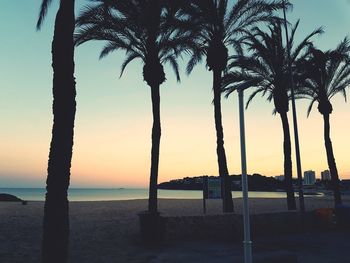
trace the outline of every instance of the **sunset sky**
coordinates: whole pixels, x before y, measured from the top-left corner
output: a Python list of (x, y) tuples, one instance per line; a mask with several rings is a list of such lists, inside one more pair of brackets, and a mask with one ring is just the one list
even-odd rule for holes
[[(91, 42), (77, 48), (75, 57), (77, 89), (77, 108), (71, 181), (71, 187), (147, 187), (149, 178), (152, 118), (151, 111), (150, 89), (142, 79), (142, 64), (138, 61), (131, 64), (119, 80), (120, 66), (124, 57), (124, 52), (114, 53), (99, 62), (98, 57), (102, 43)], [(0, 1), (0, 187), (45, 187), (46, 171), (52, 123), (52, 85), (51, 46), (54, 18), (58, 3), (52, 5), (41, 31), (36, 32), (35, 27), (41, 1), (35, 0), (20, 1)], [(159, 176), (159, 182), (188, 176), (217, 175), (216, 144), (212, 99), (212, 76), (204, 64), (198, 65), (190, 76), (184, 74), (185, 57), (183, 58), (181, 83), (177, 83), (172, 71), (166, 68), (167, 80), (161, 87), (161, 111), (162, 131)], [(279, 116), (272, 116), (273, 105), (258, 96), (246, 112), (246, 129), (248, 173), (259, 173), (270, 176), (281, 175), (283, 171), (282, 127)], [(297, 36), (299, 40), (319, 26), (323, 26), (325, 31), (322, 36), (314, 38), (317, 47), (324, 50), (334, 48), (346, 35), (350, 35), (350, 0), (291, 0), (294, 5), (293, 12), (287, 14), (291, 21), (301, 20)], [(323, 141), (323, 121), (315, 106), (308, 119), (305, 112), (309, 101), (297, 101), (302, 165), (303, 171), (313, 169), (320, 178), (320, 172), (328, 168)], [(349, 134), (350, 106), (340, 95), (333, 100), (334, 111), (331, 117), (331, 134), (338, 169), (341, 179), (350, 178), (350, 138)], [(223, 115), (226, 152), (230, 174), (240, 174), (240, 159), (238, 113), (238, 97), (235, 92), (229, 99), (223, 99)], [(76, 6), (77, 14), (88, 1), (78, 0)], [(293, 173), (296, 178), (293, 140)], [(290, 126), (292, 131), (292, 119), (289, 112)]]

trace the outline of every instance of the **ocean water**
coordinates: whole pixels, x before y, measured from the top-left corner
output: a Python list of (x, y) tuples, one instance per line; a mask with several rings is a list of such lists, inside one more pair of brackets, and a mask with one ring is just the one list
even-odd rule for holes
[[(97, 189), (71, 188), (69, 191), (69, 201), (93, 201), (116, 200), (148, 199), (148, 189), (131, 189), (127, 188), (105, 189)], [(44, 201), (46, 190), (43, 188), (0, 188), (0, 193), (5, 193), (14, 195), (24, 200), (37, 201)], [(158, 198), (184, 199), (202, 199), (203, 193), (199, 190), (158, 190)], [(285, 198), (286, 194), (283, 192), (249, 192), (249, 197), (256, 198)], [(242, 197), (242, 193), (239, 191), (232, 191), (233, 198)]]

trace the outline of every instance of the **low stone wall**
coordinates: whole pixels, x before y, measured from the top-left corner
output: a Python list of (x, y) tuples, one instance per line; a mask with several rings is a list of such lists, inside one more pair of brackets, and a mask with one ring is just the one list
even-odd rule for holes
[(240, 236), (242, 223), (242, 216), (235, 214), (226, 214), (224, 215), (214, 215), (192, 216), (170, 217), (165, 217), (165, 239), (168, 241), (182, 239), (190, 240), (191, 239), (212, 239), (216, 238), (227, 239), (233, 239), (238, 236)]
[(288, 234), (301, 232), (310, 231), (314, 230), (317, 225), (316, 223), (316, 219), (313, 212), (306, 212), (303, 216), (298, 212), (281, 212), (279, 213), (261, 214), (253, 215), (251, 218), (251, 228), (252, 236), (276, 235), (283, 234)]
[[(219, 215), (182, 216), (180, 217), (164, 217), (165, 225), (165, 241), (171, 241), (176, 240), (207, 239), (234, 240), (241, 240), (243, 233), (243, 219), (242, 215), (234, 214), (221, 214)], [(306, 212), (302, 218), (299, 212), (282, 212), (278, 213), (251, 215), (251, 232), (253, 237), (259, 236), (285, 234), (294, 233), (302, 231), (313, 230), (317, 225), (315, 221), (314, 213), (310, 212)]]

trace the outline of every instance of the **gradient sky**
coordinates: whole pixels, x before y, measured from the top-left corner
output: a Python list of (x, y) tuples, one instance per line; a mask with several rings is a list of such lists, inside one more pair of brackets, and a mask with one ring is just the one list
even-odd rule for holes
[[(77, 108), (71, 182), (72, 187), (146, 187), (149, 179), (152, 116), (151, 111), (150, 90), (142, 78), (142, 64), (134, 61), (119, 80), (119, 71), (125, 53), (115, 53), (100, 61), (98, 57), (102, 43), (90, 42), (76, 49)], [(52, 95), (51, 45), (54, 17), (57, 10), (57, 3), (52, 5), (42, 30), (36, 33), (35, 27), (40, 1), (36, 0), (20, 1), (0, 1), (0, 169), (0, 187), (41, 187), (45, 185), (48, 151), (51, 137), (52, 115), (51, 111)], [(189, 77), (182, 73), (182, 83), (177, 83), (171, 70), (166, 67), (167, 81), (161, 88), (161, 108), (162, 132), (159, 177), (160, 182), (185, 176), (212, 175), (217, 174), (215, 138), (211, 85), (212, 77), (203, 64), (197, 67)], [(246, 112), (246, 129), (248, 172), (275, 176), (283, 173), (282, 127), (279, 116), (272, 116), (273, 105), (266, 102), (264, 98), (257, 97)], [(324, 26), (325, 34), (315, 38), (315, 45), (321, 49), (334, 48), (350, 31), (350, 2), (346, 0), (291, 0), (294, 5), (293, 12), (288, 14), (291, 21), (301, 18), (297, 38), (301, 39), (317, 27)], [(308, 101), (297, 101), (303, 171), (313, 169), (319, 178), (319, 172), (327, 168), (326, 156), (323, 141), (323, 120), (315, 107), (309, 118), (305, 117)], [(340, 95), (333, 100), (334, 111), (331, 117), (331, 133), (338, 170), (341, 178), (350, 178), (349, 151), (350, 147), (349, 126), (350, 107)], [(232, 94), (229, 99), (223, 99), (223, 116), (226, 152), (230, 174), (240, 173), (240, 159), (237, 94)], [(77, 0), (77, 13), (87, 1)], [(293, 158), (293, 172), (296, 177), (295, 162)]]

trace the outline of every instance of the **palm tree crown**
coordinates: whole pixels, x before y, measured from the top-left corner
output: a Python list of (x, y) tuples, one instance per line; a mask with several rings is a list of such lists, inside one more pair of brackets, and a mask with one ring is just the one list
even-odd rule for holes
[(269, 2), (261, 0), (246, 0), (236, 1), (233, 5), (227, 0), (193, 0), (191, 7), (185, 10), (191, 19), (190, 26), (190, 30), (197, 45), (187, 66), (187, 71), (189, 74), (197, 63), (201, 62), (203, 56), (206, 56), (208, 69), (211, 70), (215, 68), (222, 71), (226, 68), (228, 56), (228, 52), (227, 47), (234, 47), (239, 48), (239, 37), (250, 27), (259, 22), (269, 21), (273, 16), (273, 11), (283, 8), (283, 1), (271, 1)]
[(100, 58), (103, 58), (111, 52), (121, 49), (126, 51), (126, 58), (122, 64), (121, 69), (121, 76), (127, 65), (135, 59), (141, 59), (145, 65), (143, 70), (144, 80), (150, 85), (156, 84), (161, 85), (165, 80), (165, 76), (162, 65), (166, 63), (170, 64), (174, 71), (178, 81), (180, 80), (179, 69), (176, 59), (184, 51), (191, 46), (191, 42), (188, 36), (175, 32), (173, 24), (175, 22), (177, 10), (176, 4), (171, 1), (149, 0), (144, 1), (140, 0), (127, 1), (99, 0), (93, 0), (98, 5), (91, 7), (86, 7), (77, 20), (76, 43), (78, 45), (90, 40), (102, 40), (108, 42), (101, 51)]
[(350, 85), (350, 61), (349, 57), (350, 53), (350, 42), (348, 38), (345, 38), (338, 46), (335, 50), (331, 50), (324, 52), (314, 48), (310, 48), (309, 56), (307, 57), (299, 63), (302, 72), (298, 77), (302, 82), (299, 87), (298, 92), (305, 97), (311, 99), (311, 102), (307, 111), (308, 116), (309, 115), (315, 102), (319, 102), (318, 109), (321, 114), (331, 114), (333, 109), (330, 100), (338, 93), (342, 94), (346, 101), (346, 90)]
[[(223, 90), (228, 97), (234, 91), (241, 88), (250, 87), (254, 89), (247, 102), (247, 108), (257, 94), (261, 93), (263, 96), (267, 96), (268, 101), (274, 101), (275, 110), (277, 113), (284, 112), (288, 112), (289, 108), (288, 104), (289, 88), (287, 45), (283, 42), (282, 31), (282, 21), (277, 19), (268, 26), (268, 33), (256, 27), (249, 32), (245, 32), (246, 36), (240, 40), (247, 48), (247, 54), (242, 53), (230, 57), (230, 62), (228, 66), (229, 71), (225, 73), (222, 85)], [(322, 28), (318, 28), (308, 35), (308, 36), (294, 48), (294, 40), (296, 31), (299, 25), (299, 20), (293, 27), (290, 34), (291, 58), (291, 62), (295, 76), (295, 64), (300, 60), (306, 57), (308, 47), (312, 46), (311, 38), (316, 35), (323, 33)]]

